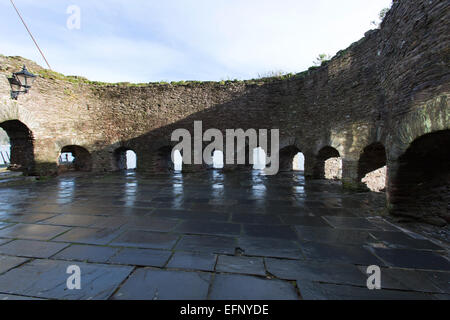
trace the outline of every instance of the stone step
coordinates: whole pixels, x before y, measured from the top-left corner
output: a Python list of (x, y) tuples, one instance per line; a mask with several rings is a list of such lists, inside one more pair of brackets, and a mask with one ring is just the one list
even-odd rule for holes
[(5, 170), (1, 170), (0, 173), (0, 187), (15, 185), (18, 185), (26, 183), (33, 181), (37, 180), (36, 179), (35, 177), (23, 176), (23, 172), (16, 172)]
[(16, 177), (20, 177), (24, 175), (23, 174), (22, 172), (16, 172), (4, 170), (3, 170), (1, 171), (0, 172), (0, 180), (9, 179)]

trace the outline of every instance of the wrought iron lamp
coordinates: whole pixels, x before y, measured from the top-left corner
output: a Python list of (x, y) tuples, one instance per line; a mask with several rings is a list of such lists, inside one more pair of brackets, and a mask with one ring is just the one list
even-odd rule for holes
[(8, 78), (11, 88), (11, 97), (16, 100), (20, 94), (24, 94), (28, 92), (34, 82), (37, 76), (33, 74), (28, 71), (25, 65), (24, 65), (22, 71), (13, 73), (13, 77), (12, 78)]

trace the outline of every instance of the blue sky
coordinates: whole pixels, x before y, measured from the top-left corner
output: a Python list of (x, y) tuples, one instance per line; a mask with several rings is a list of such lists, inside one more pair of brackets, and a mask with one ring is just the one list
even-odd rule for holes
[[(14, 0), (54, 70), (69, 75), (81, 75), (93, 80), (112, 82), (126, 81), (135, 82), (202, 80), (250, 79), (273, 71), (300, 72), (310, 67), (318, 54), (325, 53), (333, 55), (361, 38), (367, 30), (374, 28), (370, 21), (376, 20), (381, 9), (390, 5), (390, 0), (186, 0)], [(0, 53), (6, 55), (18, 55), (31, 59), (45, 67), (44, 62), (13, 9), (9, 0), (1, 0), (0, 5)], [(69, 16), (66, 11), (71, 4), (81, 8), (81, 29), (68, 30), (66, 23)]]

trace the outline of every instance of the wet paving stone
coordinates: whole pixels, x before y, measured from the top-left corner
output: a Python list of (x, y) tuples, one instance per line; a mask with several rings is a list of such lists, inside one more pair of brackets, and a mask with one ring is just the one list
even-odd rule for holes
[(70, 214), (83, 215), (91, 215), (98, 216), (96, 215), (115, 216), (121, 216), (125, 215), (132, 216), (137, 216), (148, 215), (151, 211), (151, 209), (128, 208), (114, 207), (102, 207), (97, 203), (91, 206), (85, 205), (87, 206), (69, 206), (64, 209), (64, 213)]
[(162, 218), (149, 216), (147, 217), (134, 217), (130, 219), (127, 219), (127, 223), (124, 227), (127, 229), (132, 229), (150, 231), (164, 232), (168, 232), (173, 231), (176, 226), (180, 223), (180, 220), (176, 219)]
[(382, 266), (385, 264), (376, 257), (368, 250), (362, 247), (342, 245), (337, 245), (324, 243), (310, 242), (302, 242), (300, 246), (304, 255), (310, 260), (335, 262), (365, 265), (375, 265)]
[(442, 256), (437, 254), (433, 252), (425, 251), (402, 249), (392, 249), (376, 248), (372, 248), (373, 252), (390, 266), (394, 267), (415, 269), (434, 270), (450, 271), (450, 262)]
[(173, 203), (167, 202), (151, 202), (149, 207), (157, 209), (179, 209), (184, 207), (182, 203), (174, 202)]
[(216, 265), (217, 255), (213, 254), (206, 253), (190, 252), (175, 252), (173, 256), (170, 260), (167, 266), (168, 268), (172, 268), (190, 270), (210, 271), (214, 271), (215, 265)]
[(13, 240), (11, 239), (0, 239), (0, 245), (2, 245), (11, 241)]
[(181, 235), (167, 233), (147, 231), (137, 230), (130, 230), (123, 233), (118, 237), (111, 242), (110, 245), (115, 246), (135, 247), (142, 248), (165, 249), (172, 249), (175, 244)]
[[(430, 280), (425, 272), (421, 271), (413, 270), (403, 269), (381, 268), (381, 289), (390, 289), (408, 291), (412, 291), (434, 293), (445, 293), (445, 291), (441, 289)], [(360, 267), (361, 272), (365, 274), (366, 272), (366, 267)]]
[(238, 247), (236, 238), (216, 236), (196, 235), (184, 235), (181, 239), (176, 246), (175, 250), (183, 251), (202, 252), (221, 254), (234, 254), (237, 247)]
[(442, 300), (446, 301), (450, 300), (450, 295), (446, 294), (436, 294), (432, 296), (434, 297), (434, 299), (438, 300)]
[(304, 300), (430, 300), (434, 299), (431, 294), (388, 290), (371, 290), (361, 287), (341, 285), (321, 283), (299, 280), (297, 283), (301, 295)]
[(43, 300), (45, 299), (40, 299), (31, 297), (21, 296), (14, 295), (0, 294), (0, 301), (11, 301), (28, 300)]
[(374, 225), (379, 229), (385, 231), (394, 231), (399, 232), (400, 230), (400, 229), (384, 220), (383, 218), (379, 217), (368, 217), (368, 221)]
[(220, 255), (218, 259), (216, 267), (216, 271), (221, 272), (243, 274), (256, 275), (265, 276), (266, 274), (263, 258), (248, 257), (238, 256), (232, 256)]
[(434, 272), (424, 271), (420, 273), (423, 274), (429, 278), (433, 283), (435, 285), (439, 288), (444, 292), (448, 294), (450, 294), (450, 273), (448, 272)]
[(63, 211), (65, 207), (57, 204), (42, 203), (42, 204), (37, 203), (36, 204), (34, 200), (31, 205), (27, 205), (24, 209), (25, 212), (30, 212), (49, 213), (53, 213), (58, 214), (63, 213)]
[(205, 300), (207, 297), (208, 289), (211, 279), (211, 275), (206, 273), (192, 272), (159, 270), (145, 269), (137, 269), (121, 287), (113, 298), (118, 300), (123, 299), (130, 300)]
[(46, 224), (68, 226), (84, 227), (99, 228), (118, 228), (125, 224), (129, 220), (123, 217), (99, 216), (79, 215), (67, 214), (63, 214), (65, 215), (60, 215), (47, 220), (41, 221), (41, 224)]
[[(0, 255), (0, 274), (7, 272), (7, 271), (16, 267), (24, 263), (29, 260), (29, 259), (18, 257), (6, 256)], [(0, 292), (4, 291), (3, 290), (1, 286), (0, 288)]]
[(367, 206), (366, 204), (362, 203), (362, 201), (358, 199), (350, 198), (342, 198), (341, 201), (341, 205), (344, 207), (354, 209), (366, 208)]
[(153, 249), (124, 248), (117, 253), (115, 255), (108, 259), (108, 262), (116, 264), (120, 264), (140, 266), (144, 266), (163, 267), (169, 259), (172, 254), (170, 251), (157, 250)]
[(370, 222), (365, 218), (360, 218), (354, 217), (356, 218), (348, 217), (342, 217), (324, 216), (324, 219), (335, 228), (352, 229), (361, 229), (374, 230), (378, 230), (378, 227), (377, 227)]
[(268, 214), (276, 215), (281, 214), (299, 215), (304, 216), (309, 215), (310, 212), (306, 209), (302, 207), (277, 207), (271, 206), (273, 207), (265, 207), (265, 213)]
[(106, 216), (99, 216), (95, 217), (94, 222), (88, 227), (95, 228), (107, 228), (116, 229), (121, 227), (127, 223), (129, 219), (125, 218), (126, 217)]
[(183, 221), (175, 230), (175, 232), (189, 234), (198, 234), (215, 235), (236, 236), (240, 235), (241, 231), (241, 225), (232, 223), (209, 222), (205, 221)]
[(289, 226), (265, 225), (243, 225), (243, 232), (245, 236), (251, 237), (270, 238), (290, 240), (297, 240), (297, 236), (293, 229)]
[[(235, 205), (237, 206), (233, 206), (232, 211), (233, 213), (240, 214), (267, 214), (267, 213), (264, 206), (260, 205), (262, 206), (259, 207), (248, 205)], [(278, 214), (280, 212), (273, 212), (274, 214)]]
[[(206, 204), (211, 200), (208, 198), (187, 198), (183, 201), (186, 203), (196, 203), (194, 204), (201, 203)], [(173, 199), (169, 200), (172, 201), (172, 200)]]
[[(312, 210), (320, 208), (327, 208), (326, 203), (322, 201), (318, 200), (317, 201), (313, 200), (308, 200), (304, 201), (304, 206), (308, 209)], [(317, 191), (320, 192), (320, 188), (321, 187), (317, 186)]]
[(0, 221), (4, 221), (17, 223), (21, 222), (22, 223), (33, 223), (45, 220), (55, 216), (55, 214), (36, 213), (34, 214), (29, 213), (27, 214), (15, 213), (17, 214), (6, 214), (0, 215)]
[(311, 226), (312, 227), (330, 227), (323, 218), (319, 217), (296, 216), (289, 216), (284, 215), (282, 218), (284, 223), (291, 225)]
[(62, 250), (68, 246), (68, 244), (59, 243), (51, 242), (38, 241), (24, 240), (15, 240), (4, 245), (0, 246), (0, 254), (15, 256), (25, 257), (42, 258), (48, 258), (53, 255)]
[(100, 245), (106, 245), (119, 235), (119, 230), (109, 229), (102, 229), (86, 228), (76, 227), (58, 237), (53, 240), (55, 241), (75, 243), (91, 244)]
[(134, 268), (126, 266), (118, 266), (95, 264), (78, 263), (82, 273), (80, 290), (68, 290), (66, 282), (68, 276), (66, 272), (68, 267), (73, 263), (71, 262), (46, 260), (33, 260), (0, 276), (0, 287), (3, 293), (9, 294), (30, 296), (39, 298), (56, 299), (79, 299), (94, 300), (107, 299), (126, 278)]
[(107, 247), (102, 246), (84, 245), (71, 245), (71, 246), (63, 250), (52, 257), (52, 259), (60, 260), (79, 261), (95, 263), (105, 263), (120, 250), (119, 248)]
[(219, 274), (216, 275), (211, 288), (210, 299), (215, 300), (295, 300), (299, 299), (294, 286), (289, 282), (278, 280), (269, 280), (251, 276), (239, 275), (229, 275)]
[[(151, 201), (156, 202), (173, 202), (174, 200), (174, 198), (172, 197), (155, 197), (151, 199)], [(191, 198), (190, 200), (192, 200)], [(188, 200), (187, 202), (189, 202)]]
[(293, 280), (303, 280), (316, 281), (339, 284), (344, 284), (361, 286), (366, 284), (367, 278), (356, 266), (348, 264), (338, 264), (320, 263), (308, 261), (280, 260), (282, 259), (265, 258), (266, 266), (269, 273), (280, 279)]
[(226, 213), (212, 212), (198, 212), (182, 210), (157, 210), (151, 214), (152, 217), (171, 218), (175, 219), (192, 220), (218, 221), (222, 221), (224, 222), (229, 220), (230, 214)]
[(147, 208), (147, 209), (151, 208), (158, 207), (156, 202), (150, 201), (145, 201), (132, 200), (128, 201), (114, 201), (113, 203), (114, 205), (123, 206), (131, 206), (137, 208)]
[(435, 250), (445, 250), (442, 247), (435, 244), (428, 240), (418, 239), (413, 238), (403, 232), (379, 231), (371, 231), (370, 233), (377, 239), (392, 248), (407, 249)]
[(360, 246), (371, 243), (378, 241), (367, 231), (354, 230), (338, 229), (318, 227), (294, 226), (300, 240), (304, 241), (321, 242), (333, 244), (353, 245)]
[(0, 230), (0, 237), (8, 238), (38, 240), (49, 240), (71, 229), (70, 228), (57, 226), (53, 226), (30, 224), (16, 224), (16, 225)]
[(255, 214), (233, 214), (232, 217), (232, 222), (238, 223), (253, 224), (264, 224), (277, 225), (282, 224), (281, 220), (278, 216), (272, 215), (263, 214), (259, 215)]
[[(0, 273), (0, 298), (82, 299), (87, 298), (107, 299), (116, 294), (115, 298), (160, 299), (220, 299), (299, 299), (296, 283), (305, 297), (346, 299), (417, 298), (449, 299), (448, 245), (430, 241), (430, 237), (406, 232), (394, 222), (372, 213), (385, 208), (383, 194), (343, 192), (339, 182), (305, 180), (301, 173), (281, 173), (276, 176), (265, 176), (252, 171), (224, 173), (208, 170), (200, 173), (150, 176), (132, 172), (97, 175), (61, 176), (45, 183), (20, 187), (0, 188)], [(83, 292), (68, 292), (65, 288), (67, 266), (75, 264), (87, 269), (89, 275)], [(374, 264), (382, 267), (382, 293), (366, 292), (367, 266)], [(125, 284), (126, 291), (121, 292), (118, 284)]]
[(275, 207), (288, 207), (297, 206), (297, 203), (291, 200), (267, 200), (266, 203), (268, 208)]
[(11, 226), (11, 224), (9, 223), (4, 222), (0, 222), (0, 230), (9, 226)]
[(238, 247), (243, 251), (245, 255), (268, 257), (288, 258), (295, 259), (304, 259), (300, 249), (299, 245), (295, 242), (287, 240), (280, 239), (252, 238), (244, 237), (238, 239)]
[(96, 216), (75, 215), (73, 214), (62, 214), (64, 215), (53, 216), (55, 217), (42, 221), (42, 224), (57, 225), (63, 226), (82, 227), (88, 227), (93, 224), (96, 220)]
[(309, 210), (312, 215), (320, 217), (325, 216), (346, 217), (356, 217), (354, 210), (350, 210), (345, 208), (310, 208)]

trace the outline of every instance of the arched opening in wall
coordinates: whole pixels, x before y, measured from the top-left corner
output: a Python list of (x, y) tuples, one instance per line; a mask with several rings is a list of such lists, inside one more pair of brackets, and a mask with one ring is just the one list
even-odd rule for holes
[(342, 178), (342, 159), (338, 151), (332, 147), (328, 146), (321, 149), (316, 157), (316, 161), (314, 169), (314, 177), (318, 179), (322, 179), (339, 180)]
[(362, 154), (361, 154), (358, 166), (358, 180), (367, 186), (371, 191), (380, 192), (385, 190), (386, 184), (386, 174), (387, 170), (386, 163), (386, 152), (384, 147), (381, 143), (377, 142), (370, 145), (364, 149)]
[(2, 168), (6, 168), (9, 166), (10, 160), (10, 148), (11, 150), (10, 142), (8, 134), (4, 130), (0, 128), (0, 169)]
[(213, 168), (216, 169), (222, 169), (224, 166), (224, 155), (222, 151), (220, 150), (215, 150), (213, 153), (212, 159), (213, 163)]
[(2, 163), (11, 170), (17, 171), (21, 171), (28, 174), (33, 172), (34, 166), (34, 142), (32, 133), (26, 125), (17, 120), (11, 120), (0, 123), (0, 127), (4, 133), (2, 136), (2, 153), (0, 156)]
[(409, 215), (422, 218), (427, 217), (434, 217), (438, 216), (450, 222), (450, 130), (443, 130), (421, 136), (413, 142), (407, 150), (399, 159), (399, 164), (398, 171), (390, 173), (391, 176), (389, 197), (392, 204), (394, 213), (405, 215)]
[(114, 156), (115, 166), (117, 170), (132, 170), (136, 169), (137, 165), (137, 158), (136, 154), (133, 150), (125, 148), (119, 148), (114, 152)]
[(58, 160), (59, 171), (83, 171), (87, 172), (92, 170), (92, 158), (90, 153), (84, 148), (80, 146), (74, 145), (69, 145), (71, 146), (66, 146), (61, 149), (60, 157), (59, 155)]
[(293, 170), (296, 171), (304, 171), (305, 163), (305, 158), (303, 153), (300, 152), (296, 154), (293, 161)]
[(279, 171), (283, 172), (284, 171), (300, 171), (304, 170), (304, 156), (298, 148), (294, 146), (288, 146), (281, 149), (279, 153)]
[(153, 162), (154, 172), (159, 173), (163, 173), (172, 172), (174, 169), (174, 165), (172, 161), (172, 147), (170, 146), (163, 146), (156, 151), (156, 153), (153, 158)]
[(256, 170), (264, 170), (266, 167), (267, 163), (266, 152), (260, 147), (253, 149), (253, 169)]
[(183, 158), (181, 153), (179, 150), (175, 150), (174, 152), (173, 159), (174, 157), (173, 161), (174, 171), (177, 172), (182, 172), (183, 164)]

